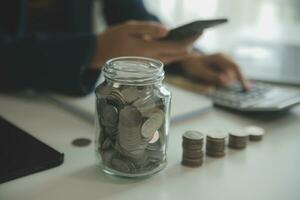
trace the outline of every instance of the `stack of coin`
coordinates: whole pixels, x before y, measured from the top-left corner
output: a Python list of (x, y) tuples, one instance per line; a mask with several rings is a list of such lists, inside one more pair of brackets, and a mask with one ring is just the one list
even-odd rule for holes
[(109, 168), (120, 172), (132, 174), (144, 173), (158, 167), (165, 159), (165, 143), (167, 135), (165, 121), (167, 109), (165, 103), (159, 95), (153, 88), (128, 86), (113, 87), (104, 84), (99, 86), (96, 91), (97, 96), (97, 100), (96, 104), (97, 108), (98, 123), (100, 131), (97, 143), (99, 145), (98, 152), (101, 156), (102, 162)]
[(265, 133), (265, 130), (263, 128), (255, 126), (250, 126), (245, 128), (245, 132), (248, 133), (249, 137), (249, 140), (254, 141), (258, 141), (262, 140), (263, 137)]
[(202, 165), (203, 163), (203, 156), (204, 158), (203, 151), (203, 141), (204, 137), (202, 133), (195, 131), (188, 131), (183, 134), (183, 140), (182, 144), (183, 150), (182, 161), (182, 165), (192, 167), (198, 167)]
[(246, 148), (247, 144), (248, 137), (248, 133), (247, 133), (244, 131), (231, 131), (229, 134), (229, 138), (228, 147), (235, 149), (242, 149)]
[(225, 150), (226, 144), (225, 146), (227, 136), (228, 134), (222, 131), (216, 130), (215, 131), (211, 131), (207, 134), (206, 141), (206, 154), (207, 156), (216, 157), (221, 157), (225, 156)]

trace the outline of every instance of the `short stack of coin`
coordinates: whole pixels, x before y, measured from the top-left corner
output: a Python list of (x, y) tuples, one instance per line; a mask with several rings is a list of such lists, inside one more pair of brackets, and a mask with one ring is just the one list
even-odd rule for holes
[(255, 126), (250, 126), (245, 128), (245, 132), (249, 134), (249, 140), (252, 141), (261, 141), (263, 138), (264, 133), (265, 135), (265, 130), (263, 128)]
[(203, 163), (203, 156), (204, 158), (203, 151), (203, 144), (204, 136), (202, 133), (195, 131), (188, 131), (183, 134), (183, 140), (182, 144), (183, 150), (182, 161), (182, 165), (190, 167), (198, 167), (202, 165)]
[(249, 137), (248, 133), (245, 132), (247, 131), (231, 131), (229, 134), (229, 138), (228, 147), (235, 149), (242, 149), (246, 148), (247, 144), (248, 137)]
[(228, 134), (222, 131), (216, 130), (217, 131), (212, 131), (207, 134), (206, 141), (206, 154), (207, 156), (216, 157), (221, 157), (225, 156), (225, 150), (226, 144), (225, 146), (227, 135)]

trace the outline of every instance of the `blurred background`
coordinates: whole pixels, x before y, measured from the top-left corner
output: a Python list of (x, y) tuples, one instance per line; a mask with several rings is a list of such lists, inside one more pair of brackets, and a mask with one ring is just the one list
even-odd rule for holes
[[(298, 66), (300, 53), (300, 0), (201, 0), (144, 0), (146, 5), (149, 10), (159, 16), (163, 23), (167, 25), (171, 28), (201, 18), (210, 18), (227, 17), (230, 21), (225, 25), (219, 26), (205, 31), (204, 35), (198, 40), (196, 45), (208, 53), (219, 51), (225, 52), (233, 57), (237, 63), (241, 66), (242, 70), (248, 77), (257, 79), (265, 80), (282, 79), (282, 74), (287, 74), (287, 78), (292, 78), (291, 74), (300, 74), (300, 67)], [(282, 65), (292, 65), (283, 69)], [(272, 78), (268, 73), (272, 70)], [(299, 79), (297, 75), (292, 79)]]
[(250, 40), (248, 39), (288, 43), (300, 42), (300, 38), (297, 33), (300, 33), (300, 0), (208, 0), (144, 0), (147, 7), (150, 11), (158, 15), (163, 22), (169, 26), (173, 27), (201, 18), (208, 18), (227, 17), (231, 21), (226, 25), (206, 31), (204, 35), (201, 39), (198, 44), (201, 45), (209, 51), (224, 49), (228, 50), (229, 45), (236, 40)]

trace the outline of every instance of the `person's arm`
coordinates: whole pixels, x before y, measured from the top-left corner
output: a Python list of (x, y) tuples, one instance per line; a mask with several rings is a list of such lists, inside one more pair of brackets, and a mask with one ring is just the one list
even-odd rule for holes
[(44, 35), (39, 35), (29, 38), (21, 38), (2, 34), (0, 37), (0, 57), (1, 63), (0, 88), (11, 88), (16, 89), (29, 88), (54, 91), (74, 95), (84, 95), (92, 91), (99, 74), (99, 70), (92, 73), (88, 72), (89, 63), (95, 48), (96, 36), (91, 34), (74, 34)]
[(159, 19), (155, 16), (147, 11), (142, 0), (102, 0), (103, 2), (103, 10), (106, 21), (109, 26), (121, 23), (129, 20), (146, 21), (154, 21), (159, 22)]

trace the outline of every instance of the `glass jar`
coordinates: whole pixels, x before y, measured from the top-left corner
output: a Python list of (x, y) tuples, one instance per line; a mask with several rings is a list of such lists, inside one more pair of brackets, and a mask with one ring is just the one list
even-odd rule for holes
[(159, 61), (152, 59), (140, 57), (120, 57), (107, 61), (103, 70), (104, 80), (96, 89), (96, 153), (102, 166), (104, 172), (112, 175), (116, 175), (128, 177), (137, 177), (151, 175), (163, 169), (166, 165), (166, 154), (169, 128), (170, 106), (171, 95), (162, 82), (164, 78), (163, 64)]

